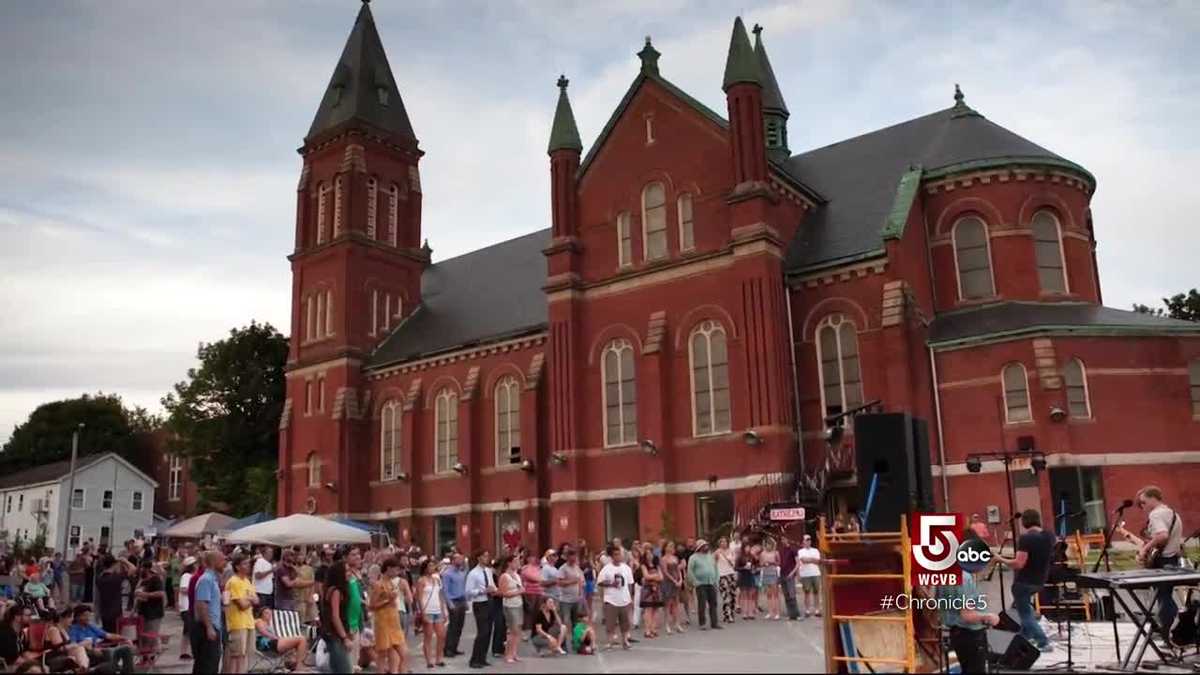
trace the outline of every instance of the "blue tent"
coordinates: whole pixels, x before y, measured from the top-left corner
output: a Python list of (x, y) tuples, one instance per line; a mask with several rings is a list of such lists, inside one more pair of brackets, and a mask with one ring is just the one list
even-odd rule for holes
[(267, 521), (273, 519), (270, 515), (264, 512), (257, 512), (235, 521), (231, 523), (223, 529), (232, 532), (244, 527)]
[(356, 528), (370, 533), (373, 535), (388, 535), (387, 529), (380, 523), (366, 523), (348, 518), (344, 517), (335, 517), (330, 519), (341, 524)]

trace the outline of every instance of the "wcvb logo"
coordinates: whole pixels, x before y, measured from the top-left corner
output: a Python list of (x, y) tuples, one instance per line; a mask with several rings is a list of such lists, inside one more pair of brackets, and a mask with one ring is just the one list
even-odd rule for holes
[(962, 569), (959, 563), (968, 563), (968, 567), (976, 567), (981, 563), (985, 564), (990, 561), (990, 550), (981, 552), (973, 548), (960, 546), (959, 534), (964, 529), (964, 517), (960, 514), (938, 513), (919, 513), (913, 515), (911, 530), (914, 535), (912, 547), (912, 584), (923, 586), (956, 585), (962, 582)]

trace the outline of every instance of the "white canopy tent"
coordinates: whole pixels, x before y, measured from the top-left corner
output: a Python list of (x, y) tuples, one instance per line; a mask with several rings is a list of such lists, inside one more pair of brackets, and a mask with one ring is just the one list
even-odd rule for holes
[(215, 535), (236, 519), (224, 514), (211, 512), (189, 518), (173, 525), (160, 534), (167, 538), (200, 539), (208, 535)]
[(295, 514), (252, 525), (233, 531), (226, 537), (226, 541), (232, 543), (256, 543), (280, 546), (329, 544), (371, 544), (371, 535), (367, 531), (320, 517), (306, 514)]

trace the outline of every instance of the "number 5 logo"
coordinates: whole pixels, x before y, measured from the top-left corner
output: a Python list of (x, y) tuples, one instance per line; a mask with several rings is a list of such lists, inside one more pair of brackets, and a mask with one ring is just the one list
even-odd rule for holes
[(912, 545), (914, 558), (918, 565), (929, 571), (936, 572), (944, 571), (950, 568), (957, 562), (956, 553), (960, 543), (954, 530), (958, 523), (958, 516), (954, 514), (917, 514), (919, 526), (917, 542)]

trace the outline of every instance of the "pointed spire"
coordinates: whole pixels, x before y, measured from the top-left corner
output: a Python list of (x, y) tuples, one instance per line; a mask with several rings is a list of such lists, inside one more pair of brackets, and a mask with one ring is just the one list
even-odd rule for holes
[(569, 81), (563, 74), (556, 82), (560, 92), (551, 131), (548, 152), (552, 153), (557, 150), (568, 149), (578, 152), (582, 150), (582, 144), (567, 93)]
[(637, 55), (642, 61), (641, 72), (652, 75), (659, 75), (658, 60), (661, 54), (653, 46), (651, 42), (651, 38), (648, 34), (645, 38), (645, 44), (643, 48)]
[(743, 21), (740, 16), (735, 19), (725, 68), (722, 88), (727, 91), (733, 85), (739, 83), (752, 83), (761, 84), (759, 69), (753, 48), (750, 43)]
[(765, 112), (774, 112), (782, 114), (786, 118), (790, 114), (788, 110), (762, 40), (761, 34), (763, 30), (762, 26), (755, 24), (753, 30), (755, 37), (754, 51), (756, 55), (763, 88), (763, 108)]
[(364, 122), (380, 131), (417, 141), (391, 70), (369, 6), (369, 0), (364, 0), (306, 138), (311, 138), (351, 120)]

